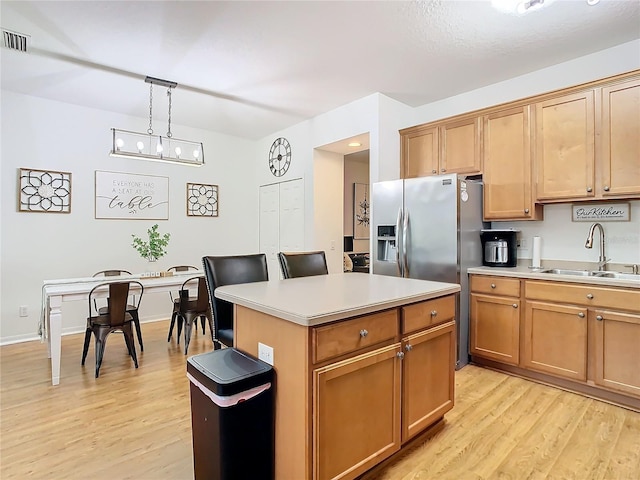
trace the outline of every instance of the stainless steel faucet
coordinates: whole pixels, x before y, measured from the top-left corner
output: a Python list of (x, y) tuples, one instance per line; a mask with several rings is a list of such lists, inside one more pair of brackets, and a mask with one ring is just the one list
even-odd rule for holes
[(598, 265), (598, 271), (604, 271), (607, 261), (605, 254), (605, 235), (603, 227), (600, 223), (593, 223), (590, 228), (587, 239), (586, 238), (585, 248), (591, 249), (593, 244), (593, 237), (596, 227), (598, 227), (600, 231), (600, 251)]

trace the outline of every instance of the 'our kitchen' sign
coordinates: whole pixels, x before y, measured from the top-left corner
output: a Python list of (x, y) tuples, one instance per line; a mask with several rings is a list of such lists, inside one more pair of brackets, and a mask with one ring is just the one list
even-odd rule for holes
[(159, 220), (168, 219), (169, 196), (168, 198), (168, 177), (143, 175), (115, 172), (95, 171), (95, 219), (148, 219)]
[(572, 221), (577, 222), (583, 221), (587, 222), (596, 221), (630, 221), (630, 203), (617, 203), (615, 204), (576, 204), (572, 205)]

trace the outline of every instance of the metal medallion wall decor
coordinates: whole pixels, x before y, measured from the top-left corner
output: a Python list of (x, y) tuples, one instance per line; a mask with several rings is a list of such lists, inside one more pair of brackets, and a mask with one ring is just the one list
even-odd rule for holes
[(71, 209), (71, 173), (67, 172), (51, 171), (46, 171), (33, 169), (19, 168), (19, 175), (18, 202), (18, 211), (23, 212), (52, 213), (70, 213)]
[(213, 185), (203, 184), (187, 183), (187, 216), (210, 217), (218, 217), (218, 185)]

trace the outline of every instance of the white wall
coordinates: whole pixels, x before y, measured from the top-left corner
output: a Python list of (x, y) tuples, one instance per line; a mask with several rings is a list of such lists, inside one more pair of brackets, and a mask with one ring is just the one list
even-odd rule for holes
[[(258, 189), (254, 187), (255, 142), (211, 132), (174, 125), (175, 137), (204, 141), (206, 165), (198, 168), (154, 162), (109, 157), (111, 127), (146, 132), (146, 120), (2, 91), (1, 204), (0, 213), (2, 228), (0, 258), (0, 341), (4, 343), (35, 337), (40, 314), (42, 281), (46, 279), (91, 276), (95, 271), (111, 268), (120, 268), (139, 273), (147, 269), (147, 263), (131, 246), (131, 234), (143, 235), (151, 225), (158, 222), (161, 233), (171, 233), (168, 254), (157, 262), (158, 270), (177, 264), (201, 265), (201, 256), (208, 255), (254, 252), (258, 250)], [(101, 170), (167, 176), (169, 180), (170, 208), (168, 220), (153, 221), (135, 220), (98, 220), (94, 218), (94, 175), (96, 170)], [(72, 205), (70, 214), (21, 213), (17, 211), (17, 174), (19, 167), (72, 172)], [(186, 182), (215, 184), (219, 186), (219, 218), (186, 217)], [(84, 301), (64, 304), (64, 332), (83, 330), (88, 312)], [(143, 318), (168, 318), (172, 307), (168, 295), (150, 295), (142, 300)], [(17, 316), (21, 305), (28, 305), (29, 315), (25, 318)]]

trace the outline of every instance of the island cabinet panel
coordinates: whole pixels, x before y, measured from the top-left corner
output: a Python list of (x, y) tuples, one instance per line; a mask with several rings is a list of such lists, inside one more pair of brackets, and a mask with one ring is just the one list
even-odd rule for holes
[(398, 331), (398, 309), (394, 309), (383, 312), (368, 315), (345, 322), (339, 322), (313, 329), (312, 337), (313, 341), (313, 362), (318, 363), (342, 355), (354, 352), (395, 338)]
[(583, 307), (563, 305), (533, 301), (526, 301), (525, 305), (523, 353), (522, 360), (522, 366), (529, 369), (571, 379), (586, 381), (587, 377), (587, 309)]
[(429, 327), (436, 324), (448, 321), (455, 317), (455, 311), (456, 305), (455, 300), (455, 296), (447, 296), (402, 307), (402, 334), (409, 333)]
[(400, 449), (400, 397), (401, 363), (399, 358), (400, 344), (396, 344), (315, 370), (313, 375), (314, 421), (314, 478), (321, 480), (344, 478), (353, 478), (367, 470)]
[(403, 348), (404, 352), (402, 376), (403, 385), (402, 392), (402, 442), (404, 443), (424, 430), (439, 419), (454, 406), (454, 375), (456, 355), (455, 322), (451, 321), (425, 331), (403, 338)]
[[(596, 309), (594, 313), (595, 323), (595, 384), (611, 389), (631, 394), (640, 398), (640, 313), (626, 313), (614, 311)], [(635, 309), (640, 309), (640, 305), (635, 304)]]
[(602, 156), (601, 160), (602, 176), (600, 192), (603, 197), (618, 196), (635, 197), (640, 195), (640, 78), (631, 80), (602, 88)]
[(594, 91), (589, 91), (566, 95), (536, 103), (535, 154), (535, 162), (537, 173), (537, 200), (542, 201), (553, 200), (584, 199), (594, 198), (595, 176), (594, 172), (595, 158), (595, 134)]

